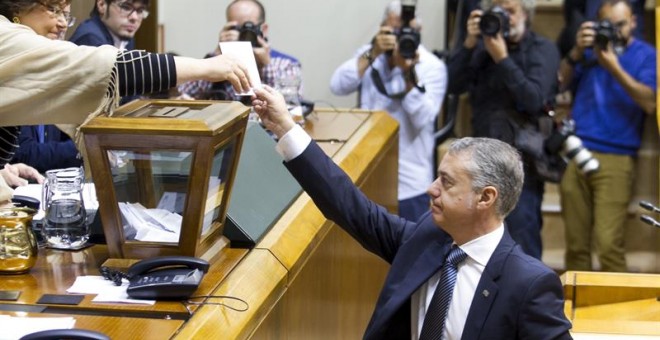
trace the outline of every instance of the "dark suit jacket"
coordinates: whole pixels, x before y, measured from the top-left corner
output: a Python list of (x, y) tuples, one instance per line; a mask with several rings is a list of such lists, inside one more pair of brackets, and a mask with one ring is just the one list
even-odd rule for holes
[(24, 163), (33, 167), (43, 174), (46, 170), (82, 166), (82, 159), (78, 157), (78, 151), (75, 145), (68, 135), (62, 132), (55, 125), (45, 125), (45, 134), (44, 143), (40, 143), (38, 133), (37, 126), (22, 126), (18, 141), (19, 147), (13, 157), (12, 163)]
[[(440, 269), (441, 261), (449, 250), (452, 240), (450, 236), (435, 225), (428, 212), (416, 222), (407, 221), (387, 212), (384, 208), (367, 199), (355, 186), (347, 175), (331, 161), (313, 141), (301, 155), (285, 164), (289, 170), (327, 218), (333, 220), (366, 248), (388, 262), (391, 266), (371, 320), (364, 335), (364, 339), (403, 339), (410, 338), (411, 311), (410, 298), (415, 291)], [(506, 231), (504, 236), (485, 268), (479, 283), (468, 314), (462, 339), (570, 339), (569, 330), (571, 326), (564, 313), (563, 290), (558, 276), (541, 262), (525, 254)]]
[[(114, 45), (113, 39), (109, 31), (100, 19), (100, 16), (93, 16), (80, 24), (69, 40), (78, 45), (94, 46), (109, 45)], [(131, 39), (126, 48), (127, 50), (131, 50), (135, 48), (134, 39)]]

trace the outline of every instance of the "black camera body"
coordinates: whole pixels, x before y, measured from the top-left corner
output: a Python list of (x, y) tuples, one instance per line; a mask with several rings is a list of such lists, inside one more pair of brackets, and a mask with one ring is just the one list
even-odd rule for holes
[(504, 39), (509, 38), (510, 32), (510, 20), (508, 12), (498, 5), (494, 6), (483, 14), (480, 20), (479, 25), (480, 30), (483, 35), (494, 37), (500, 32), (501, 32)]
[(402, 26), (397, 35), (397, 39), (399, 54), (406, 59), (415, 59), (416, 53), (421, 41), (421, 34), (416, 30), (410, 26), (410, 22), (415, 18), (415, 5), (408, 5), (402, 4), (401, 16)]
[(252, 47), (262, 47), (258, 40), (258, 37), (263, 37), (263, 33), (261, 30), (261, 25), (254, 23), (250, 21), (246, 21), (243, 25), (235, 27), (235, 29), (239, 31), (239, 41), (249, 41), (252, 45)]
[(608, 20), (606, 19), (600, 21), (596, 23), (593, 29), (595, 30), (595, 45), (602, 49), (606, 49), (609, 42), (613, 42), (613, 45), (618, 45), (621, 41), (618, 27)]

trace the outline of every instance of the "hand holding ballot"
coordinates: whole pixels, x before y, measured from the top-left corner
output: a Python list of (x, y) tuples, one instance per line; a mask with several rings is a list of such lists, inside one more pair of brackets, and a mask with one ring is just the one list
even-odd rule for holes
[(296, 124), (288, 110), (284, 99), (282, 95), (270, 86), (265, 85), (260, 88), (254, 90), (255, 95), (252, 102), (255, 111), (259, 116), (265, 127), (276, 135), (279, 140), (287, 132), (296, 125)]
[(220, 42), (219, 45), (222, 55), (241, 61), (245, 67), (248, 79), (251, 86), (243, 91), (239, 91), (238, 87), (234, 86), (237, 95), (245, 95), (249, 96), (253, 94), (252, 89), (261, 87), (261, 81), (251, 43), (246, 41), (231, 41), (229, 42)]

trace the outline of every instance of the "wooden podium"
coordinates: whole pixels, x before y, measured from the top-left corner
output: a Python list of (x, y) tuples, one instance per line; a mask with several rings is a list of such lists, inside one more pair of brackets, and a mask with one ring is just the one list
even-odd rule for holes
[(654, 274), (587, 272), (570, 271), (563, 274), (561, 278), (564, 286), (565, 302), (565, 313), (573, 325), (572, 332), (575, 336), (580, 333), (589, 334), (595, 334), (621, 335), (623, 339), (631, 335), (642, 336), (660, 336), (660, 281), (660, 275)]

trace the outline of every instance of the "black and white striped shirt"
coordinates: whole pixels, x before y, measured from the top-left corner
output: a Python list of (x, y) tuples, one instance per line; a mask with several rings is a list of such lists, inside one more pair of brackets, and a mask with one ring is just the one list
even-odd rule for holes
[[(108, 95), (114, 96), (114, 84), (118, 81), (120, 96), (132, 96), (159, 92), (175, 86), (177, 77), (175, 65), (173, 56), (166, 54), (157, 54), (136, 50), (130, 51), (123, 51), (118, 54), (116, 62), (116, 73), (113, 72), (112, 78), (108, 88)], [(18, 147), (18, 138), (21, 128), (14, 126), (8, 127), (0, 127), (0, 168), (11, 161), (15, 152)]]

